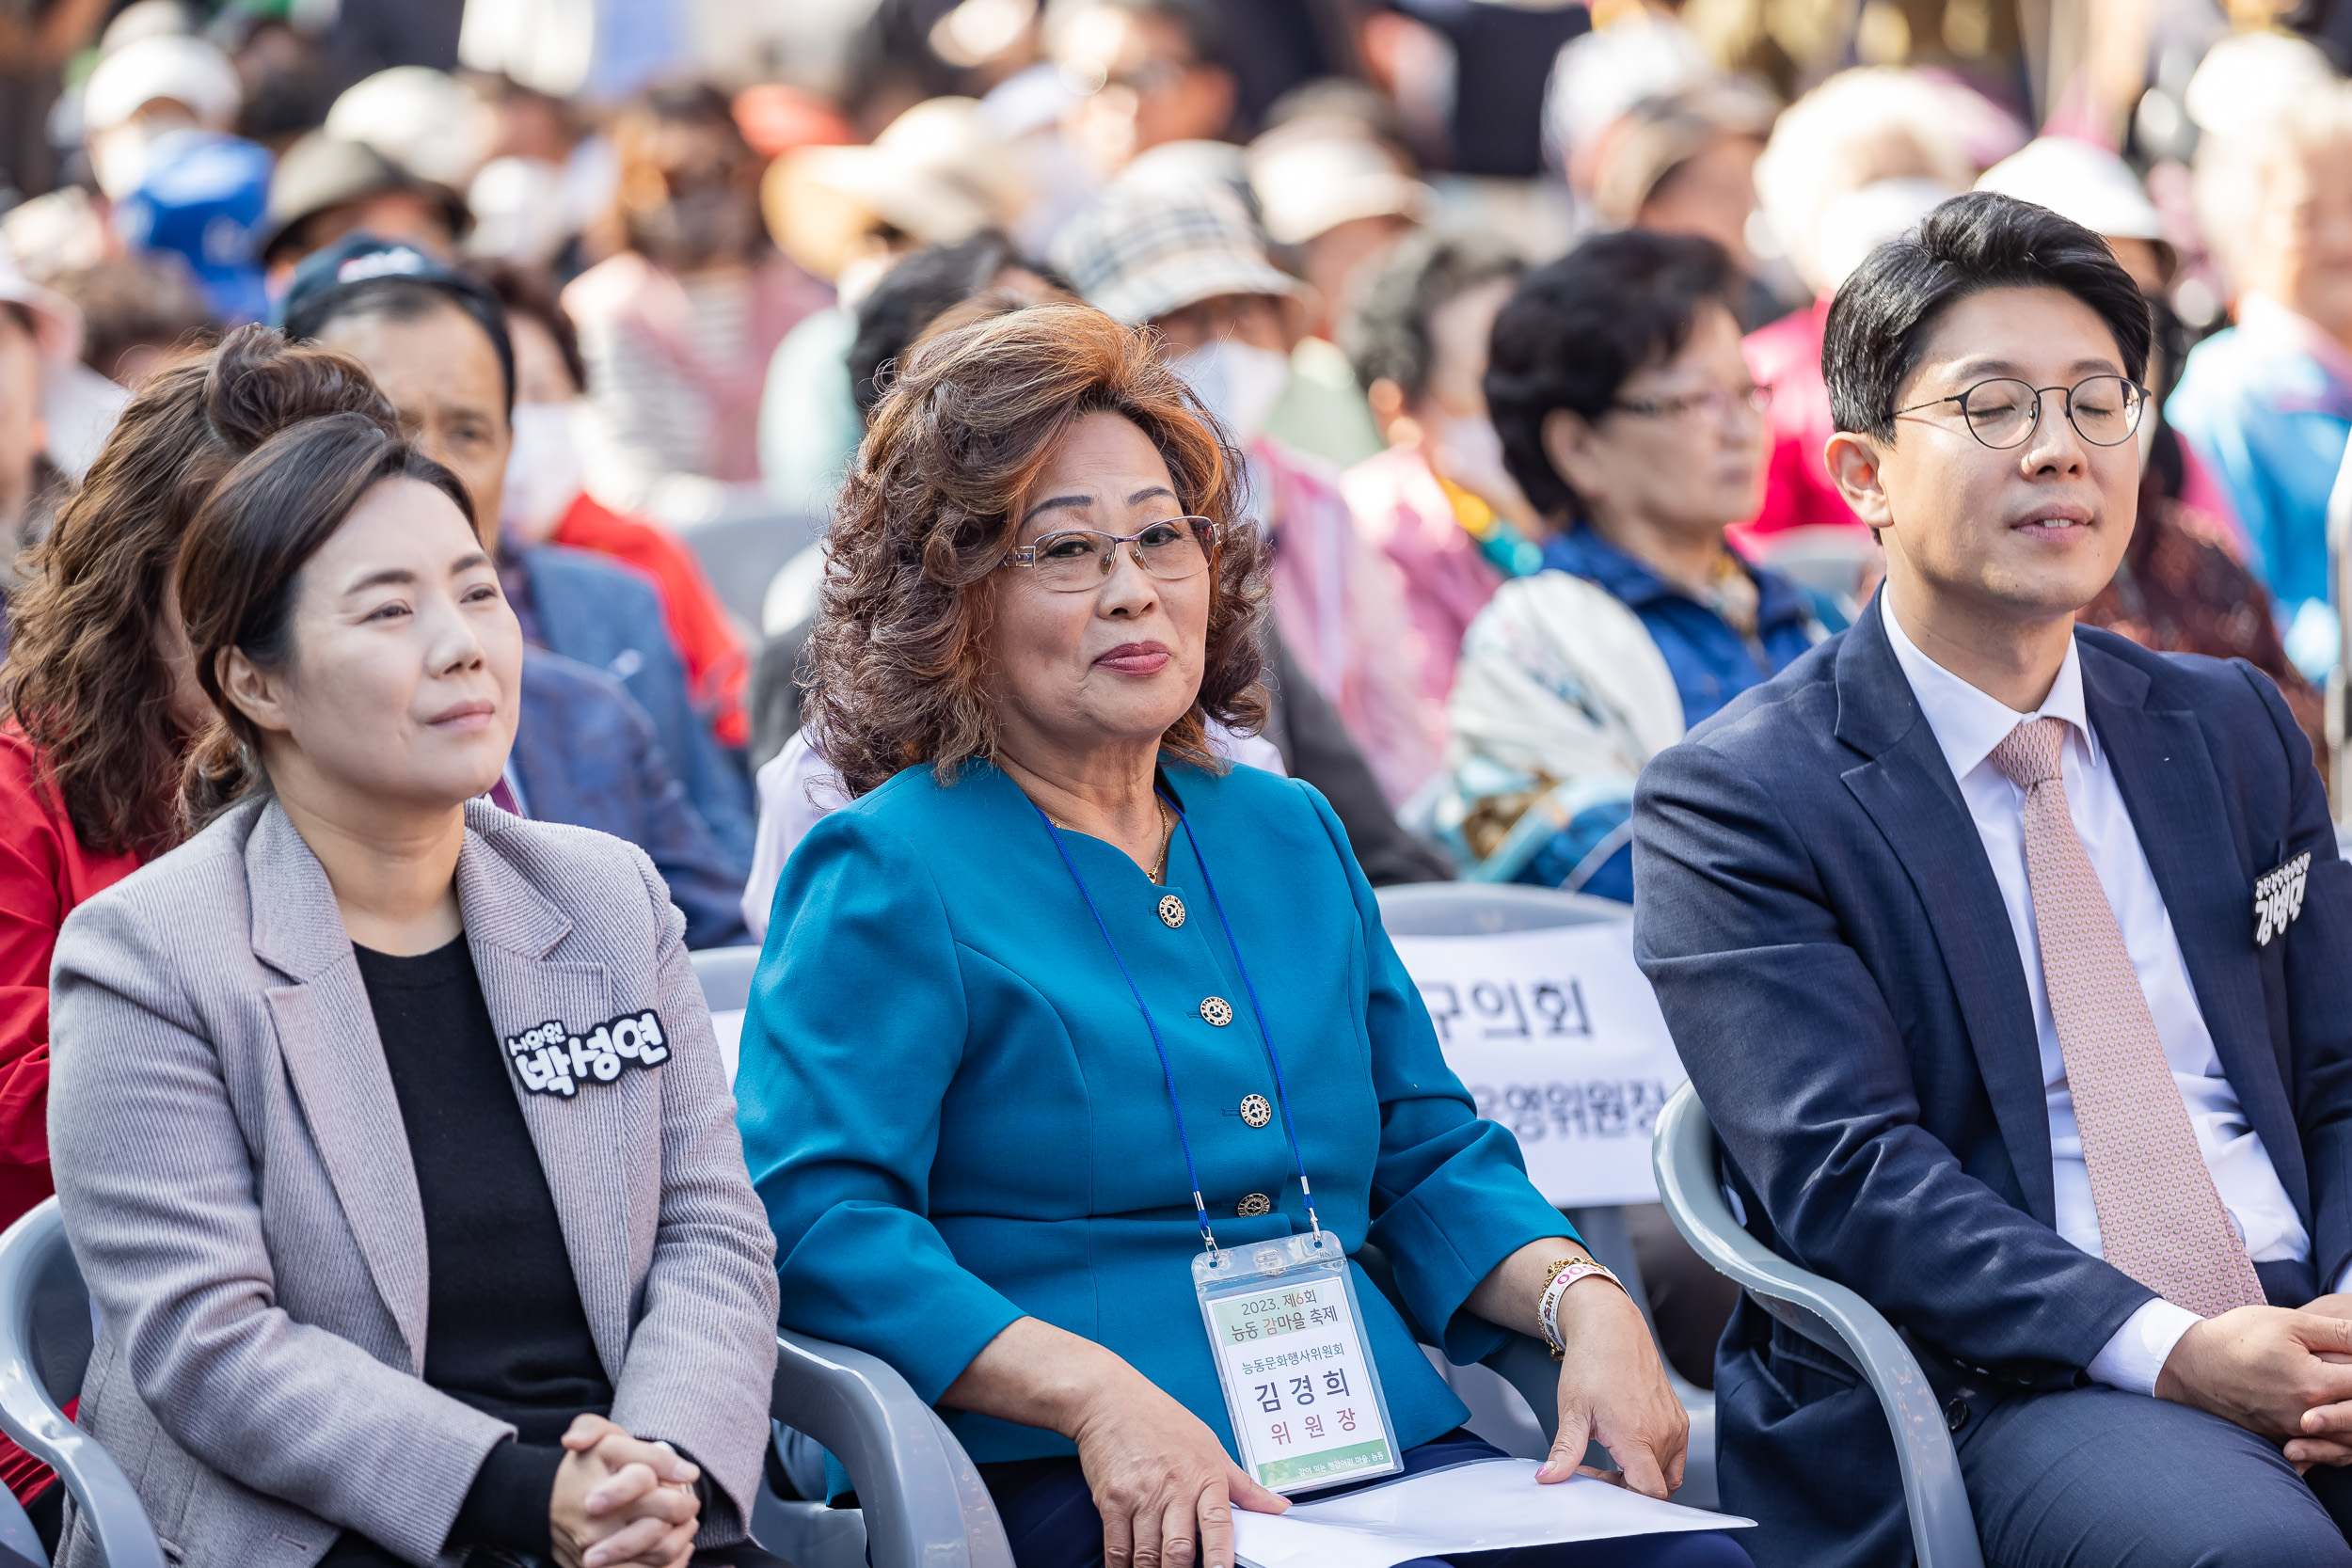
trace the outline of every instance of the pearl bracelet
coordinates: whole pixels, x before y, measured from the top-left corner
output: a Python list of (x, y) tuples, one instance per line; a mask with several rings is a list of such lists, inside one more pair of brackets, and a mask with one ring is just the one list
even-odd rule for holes
[(1611, 1270), (1589, 1259), (1565, 1259), (1548, 1266), (1548, 1281), (1539, 1305), (1539, 1321), (1554, 1361), (1564, 1360), (1565, 1348), (1557, 1320), (1558, 1306), (1566, 1289), (1585, 1277), (1599, 1276), (1624, 1290), (1623, 1283)]

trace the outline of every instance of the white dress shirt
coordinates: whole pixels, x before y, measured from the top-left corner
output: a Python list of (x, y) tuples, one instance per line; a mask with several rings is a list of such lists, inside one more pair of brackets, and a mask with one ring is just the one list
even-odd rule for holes
[[(2037, 717), (2060, 720), (2068, 726), (2060, 764), (2071, 816), (2119, 925), (2201, 1152), (2233, 1224), (2255, 1261), (2303, 1259), (2310, 1256), (2311, 1241), (2223, 1070), (2190, 980), (2175, 931), (2111, 768), (2087, 719), (2077, 645), (2072, 641), (2049, 695), (2036, 713), (2019, 713), (1935, 663), (1910, 640), (1883, 592), (1880, 608), (1889, 642), (1958, 784), (2003, 896), (2033, 1007), (2050, 1129), (2057, 1231), (2088, 1253), (2102, 1255), (2100, 1230), (2054, 1016), (2047, 996), (2026, 866), (2021, 790), (1989, 758), (1994, 749), (2017, 724)], [(2166, 1357), (2198, 1316), (2159, 1297), (2133, 1313), (2087, 1369), (2094, 1379), (2131, 1392), (2151, 1393)]]

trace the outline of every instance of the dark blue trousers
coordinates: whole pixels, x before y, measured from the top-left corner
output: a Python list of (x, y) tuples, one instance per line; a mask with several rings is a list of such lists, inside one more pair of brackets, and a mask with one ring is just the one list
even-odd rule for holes
[(1958, 1439), (1959, 1456), (1987, 1562), (2004, 1568), (2352, 1568), (2352, 1473), (2318, 1467), (2300, 1479), (2270, 1442), (2217, 1418), (2178, 1404), (2100, 1386), (2004, 1400), (1967, 1422)]
[[(1076, 1458), (979, 1465), (1003, 1522), (1017, 1568), (1104, 1568), (1102, 1524)], [(1450, 1560), (1419, 1559), (1397, 1568), (1753, 1568), (1747, 1555), (1728, 1533), (1692, 1532), (1470, 1554)], [(1406, 1451), (1407, 1475), (1475, 1459), (1506, 1457), (1501, 1450), (1462, 1431)], [(1351, 1489), (1335, 1487), (1327, 1497)]]

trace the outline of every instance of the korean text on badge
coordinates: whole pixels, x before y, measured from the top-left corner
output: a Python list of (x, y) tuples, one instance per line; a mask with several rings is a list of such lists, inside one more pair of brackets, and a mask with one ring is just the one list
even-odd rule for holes
[(583, 1083), (612, 1083), (628, 1066), (650, 1069), (667, 1060), (671, 1054), (658, 1013), (650, 1009), (608, 1020), (580, 1034), (573, 1034), (559, 1021), (548, 1021), (503, 1041), (511, 1063), (528, 1092), (571, 1098)]
[(1327, 1276), (1312, 1283), (1286, 1283), (1211, 1301), (1218, 1355), (1241, 1398), (1230, 1403), (1245, 1462), (1261, 1483), (1279, 1492), (1326, 1485), (1394, 1468), (1392, 1447), (1378, 1402), (1368, 1395), (1365, 1347), (1347, 1309), (1346, 1293)]
[(2301, 913), (2312, 854), (2307, 850), (2260, 878), (2255, 884), (2254, 911), (2256, 945), (2265, 945)]

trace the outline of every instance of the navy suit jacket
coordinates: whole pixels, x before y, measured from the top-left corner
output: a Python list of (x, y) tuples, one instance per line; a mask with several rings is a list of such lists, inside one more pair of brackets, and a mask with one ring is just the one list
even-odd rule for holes
[[(1988, 1400), (2085, 1382), (2083, 1368), (2152, 1291), (2057, 1233), (2048, 1124), (2034, 1020), (2019, 952), (1989, 861), (1943, 752), (1893, 654), (1875, 601), (1851, 629), (1820, 645), (1648, 765), (1635, 799), (1636, 950), (1732, 1166), (1727, 1173), (1751, 1229), (1781, 1255), (1855, 1289), (1902, 1330), (1958, 1422)], [(2085, 701), (2172, 920), (2219, 1061), (2313, 1242), (2311, 1260), (2259, 1269), (2275, 1303), (2307, 1301), (2352, 1258), (2352, 1013), (2344, 992), (2352, 892), (2308, 745), (2271, 682), (2246, 663), (2153, 653), (2104, 631), (2077, 628)], [(1891, 1442), (1872, 1395), (1841, 1363), (1743, 1302), (1717, 1354), (1723, 1505), (1765, 1524), (1747, 1544), (1760, 1563), (1855, 1564), (1908, 1560), (1907, 1527)], [(2301, 916), (2265, 947), (2254, 942), (2253, 884), (2264, 873), (2308, 850), (2312, 861)]]

